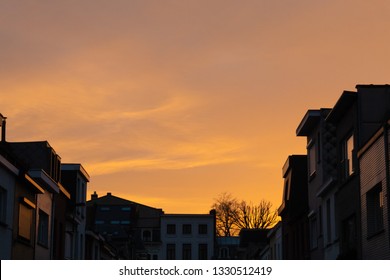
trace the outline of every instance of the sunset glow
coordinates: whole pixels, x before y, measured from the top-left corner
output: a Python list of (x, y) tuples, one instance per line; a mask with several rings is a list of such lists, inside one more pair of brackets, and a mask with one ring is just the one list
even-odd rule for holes
[(208, 213), (215, 197), (225, 191), (240, 199), (255, 202), (265, 199), (270, 200), (276, 209), (281, 203), (283, 182), (282, 167), (288, 155), (306, 153), (306, 139), (296, 137), (294, 132), (307, 110), (333, 106), (343, 90), (354, 90), (356, 84), (387, 84), (390, 76), (389, 28), (390, 2), (382, 0), (366, 1), (265, 1), (261, 0), (239, 1), (140, 1), (130, 0), (98, 1), (94, 0), (72, 1), (7, 1), (0, 2), (0, 113), (7, 117), (7, 141), (30, 141), (47, 140), (61, 157), (63, 163), (81, 163), (91, 176), (88, 195), (95, 191), (100, 195), (110, 192), (117, 196), (162, 209), (167, 213)]

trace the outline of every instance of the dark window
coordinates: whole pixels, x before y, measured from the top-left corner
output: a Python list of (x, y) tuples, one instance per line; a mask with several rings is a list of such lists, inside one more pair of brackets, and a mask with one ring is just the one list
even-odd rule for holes
[(314, 249), (317, 248), (318, 233), (317, 230), (317, 221), (316, 217), (314, 217), (310, 219), (310, 249)]
[(176, 258), (176, 248), (175, 244), (167, 244), (167, 252), (166, 250), (167, 256), (166, 255), (167, 259), (168, 260), (175, 260)]
[(191, 260), (192, 258), (192, 251), (191, 244), (183, 244), (183, 249), (182, 256), (183, 260)]
[(357, 248), (357, 239), (356, 224), (355, 217), (354, 215), (342, 221), (342, 226), (341, 255), (346, 258), (351, 259), (352, 259), (356, 258)]
[(0, 187), (0, 223), (6, 223), (6, 219), (7, 201), (7, 191), (3, 188)]
[(311, 141), (308, 146), (308, 159), (309, 163), (308, 165), (309, 177), (314, 176), (314, 175), (316, 171), (316, 166), (317, 162), (316, 153), (317, 152), (315, 143)]
[(208, 248), (207, 244), (199, 244), (198, 250), (199, 260), (207, 260), (208, 258)]
[(182, 231), (183, 234), (187, 234), (187, 235), (192, 233), (192, 228), (191, 224), (183, 224)]
[(198, 233), (201, 234), (207, 234), (207, 224), (199, 224), (198, 229)]
[(383, 195), (381, 183), (372, 189), (366, 194), (367, 209), (367, 216), (368, 236), (369, 236), (379, 232), (379, 231), (383, 230), (384, 226), (383, 221)]
[(331, 220), (332, 222), (331, 215), (331, 204), (330, 199), (327, 199), (326, 204), (326, 221), (327, 239), (326, 237), (327, 243), (330, 243), (332, 240), (332, 236)]
[(158, 229), (153, 229), (152, 240), (154, 242), (159, 242), (160, 240), (160, 230)]
[(176, 225), (174, 224), (167, 224), (167, 234), (176, 234)]
[(38, 244), (48, 247), (49, 241), (49, 234), (48, 236), (49, 230), (49, 216), (44, 211), (40, 210), (39, 209), (38, 224)]
[(148, 230), (144, 230), (143, 233), (142, 237), (143, 241), (148, 242), (150, 242), (152, 239), (151, 232)]

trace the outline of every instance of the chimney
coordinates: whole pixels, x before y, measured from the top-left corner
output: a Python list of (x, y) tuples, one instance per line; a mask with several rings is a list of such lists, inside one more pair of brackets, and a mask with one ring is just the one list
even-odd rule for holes
[(0, 112), (1, 124), (1, 142), (6, 142), (6, 117), (4, 117)]
[(98, 195), (95, 190), (94, 192), (91, 196), (91, 200), (97, 199), (98, 197)]
[(111, 196), (113, 194), (111, 192), (107, 192), (107, 196)]

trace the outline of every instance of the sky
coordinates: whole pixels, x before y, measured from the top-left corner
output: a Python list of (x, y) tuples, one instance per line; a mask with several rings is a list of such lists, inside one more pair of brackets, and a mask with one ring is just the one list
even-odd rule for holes
[(163, 210), (167, 213), (207, 213), (218, 196), (226, 192), (240, 200), (256, 203), (263, 199), (271, 201), (275, 209), (281, 204), (283, 184), (282, 167), (289, 154), (306, 154), (306, 139), (295, 135), (296, 129), (308, 109), (332, 108), (344, 90), (355, 90), (356, 84), (388, 84), (390, 75), (390, 18), (390, 2), (386, 0), (271, 1), (267, 0), (230, 1), (226, 0), (168, 1), (150, 0), (116, 0), (18, 1), (0, 0), (0, 113), (7, 117), (7, 140), (16, 142), (47, 140), (65, 163), (81, 163), (90, 175), (88, 197), (95, 190), (100, 196), (108, 193)]

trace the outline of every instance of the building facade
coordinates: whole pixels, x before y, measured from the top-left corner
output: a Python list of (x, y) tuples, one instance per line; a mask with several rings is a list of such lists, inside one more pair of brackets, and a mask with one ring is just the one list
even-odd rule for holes
[(216, 236), (215, 221), (215, 214), (212, 210), (209, 214), (165, 214), (161, 216), (161, 237), (162, 247), (160, 259), (177, 260), (202, 260), (213, 259), (215, 254), (215, 240)]
[[(308, 217), (309, 212), (308, 199), (307, 170), (306, 164), (307, 160), (307, 155), (293, 155), (288, 157), (284, 165), (283, 170), (284, 186), (282, 203), (278, 210), (279, 214), (282, 219), (282, 224), (283, 230), (282, 234), (283, 250), (283, 259), (309, 259), (309, 240)], [(270, 248), (270, 257), (274, 257), (276, 247), (275, 249), (272, 245)]]

